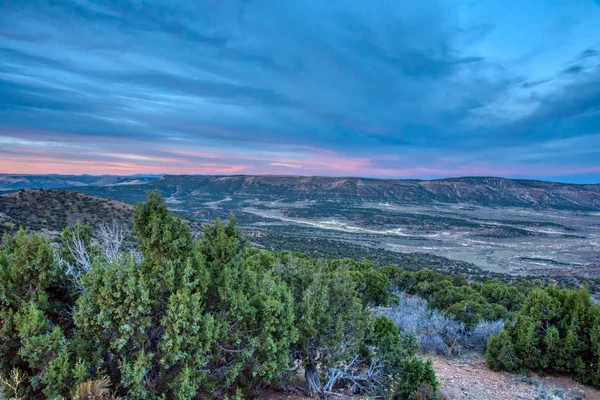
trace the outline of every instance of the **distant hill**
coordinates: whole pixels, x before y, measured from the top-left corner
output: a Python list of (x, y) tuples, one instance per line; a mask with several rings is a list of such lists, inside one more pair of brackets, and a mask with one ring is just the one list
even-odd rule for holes
[(0, 174), (0, 191), (9, 191), (23, 189), (37, 189), (41, 188), (52, 189), (70, 187), (95, 186), (128, 185), (145, 183), (160, 177), (159, 175), (145, 175), (123, 176), (106, 175), (102, 176), (80, 175), (24, 175)]
[(6, 194), (0, 196), (0, 222), (9, 230), (25, 227), (35, 230), (42, 230), (58, 232), (67, 226), (73, 226), (78, 220), (95, 225), (105, 222), (115, 221), (129, 226), (134, 206), (125, 203), (67, 191), (57, 190), (32, 190), (28, 189)]
[(580, 185), (531, 180), (510, 179), (491, 177), (471, 177), (430, 180), (410, 180), (319, 177), (281, 176), (182, 176), (168, 175), (140, 185), (122, 186), (117, 185), (100, 187), (91, 186), (71, 188), (73, 190), (132, 203), (143, 200), (148, 190), (158, 190), (167, 198), (173, 196), (180, 199), (199, 197), (218, 197), (233, 196), (250, 198), (287, 200), (292, 201), (303, 200), (354, 202), (366, 202), (408, 204), (465, 204), (500, 207), (510, 206), (534, 208), (547, 208), (577, 210), (600, 210), (600, 184)]
[(144, 175), (122, 176), (56, 175), (16, 175), (0, 174), (0, 191), (13, 191), (25, 188), (34, 189), (44, 188), (53, 189), (62, 188), (131, 203), (143, 201), (150, 190), (158, 190), (166, 197), (206, 196), (213, 197), (235, 196), (268, 199), (358, 202), (387, 202), (399, 204), (428, 204), (461, 203), (486, 206), (508, 206), (600, 211), (600, 184), (567, 184), (543, 181), (489, 177), (468, 177), (431, 180), (391, 179), (374, 179), (351, 177), (315, 177), (259, 175), (214, 176), (208, 175)]
[[(53, 236), (61, 232), (65, 227), (74, 225), (78, 221), (96, 226), (102, 223), (109, 223), (116, 222), (121, 225), (128, 227), (132, 226), (133, 205), (122, 202), (64, 190), (30, 189), (23, 189), (18, 191), (0, 195), (0, 237), (3, 231), (14, 232), (21, 227), (46, 233)], [(201, 224), (191, 221), (183, 221), (195, 232), (199, 232)]]

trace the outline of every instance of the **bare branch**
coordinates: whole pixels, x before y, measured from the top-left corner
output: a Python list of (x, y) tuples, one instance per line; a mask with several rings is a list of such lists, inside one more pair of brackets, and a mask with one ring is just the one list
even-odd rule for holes
[(91, 269), (92, 263), (83, 239), (77, 234), (73, 239), (72, 243), (67, 243), (66, 247), (69, 251), (74, 261), (74, 265), (63, 258), (57, 250), (54, 253), (60, 267), (64, 269), (66, 275), (71, 277), (75, 283), (76, 286), (80, 286), (80, 279), (83, 274)]
[(323, 392), (329, 394), (335, 394), (334, 389), (338, 384), (343, 383), (347, 386), (351, 387), (353, 391), (362, 392), (381, 393), (384, 389), (384, 371), (383, 366), (379, 360), (373, 360), (367, 370), (360, 362), (358, 354), (348, 364), (335, 368), (331, 368), (325, 384), (323, 387)]
[(73, 244), (67, 244), (67, 248), (68, 248), (75, 261), (76, 265), (80, 271), (89, 271), (91, 268), (91, 262), (90, 257), (87, 251), (84, 241), (81, 237), (77, 236), (73, 238)]
[(130, 255), (131, 257), (134, 261), (136, 265), (141, 263), (143, 259), (143, 257), (140, 251), (134, 248), (133, 247), (130, 251)]
[(101, 247), (102, 251), (108, 262), (113, 263), (118, 263), (121, 261), (122, 257), (121, 249), (126, 235), (126, 230), (124, 226), (119, 224), (113, 220), (111, 224), (104, 223), (99, 225), (97, 233), (97, 238)]

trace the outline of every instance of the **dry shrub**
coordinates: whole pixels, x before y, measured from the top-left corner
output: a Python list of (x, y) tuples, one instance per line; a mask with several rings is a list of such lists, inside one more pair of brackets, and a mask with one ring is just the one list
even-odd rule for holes
[(72, 400), (117, 400), (118, 398), (113, 397), (110, 393), (109, 385), (110, 385), (108, 378), (104, 378), (100, 380), (89, 380), (77, 386), (75, 395)]
[[(27, 373), (23, 372), (17, 368), (13, 368), (8, 379), (0, 378), (0, 382), (4, 388), (4, 390), (10, 392), (12, 396), (8, 399), (13, 400), (19, 400), (24, 399), (19, 396), (21, 384), (27, 379)], [(0, 395), (5, 394), (0, 391)], [(4, 398), (2, 395), (0, 398)]]
[(499, 332), (504, 325), (504, 321), (481, 321), (468, 330), (464, 323), (456, 320), (450, 315), (438, 310), (429, 308), (427, 301), (417, 296), (408, 296), (402, 292), (398, 294), (399, 304), (391, 308), (377, 310), (375, 314), (384, 315), (393, 321), (400, 330), (412, 333), (416, 336), (422, 351), (426, 353), (433, 353), (447, 356), (460, 354), (465, 349), (473, 349), (481, 352), (485, 351), (488, 339), (491, 335)]

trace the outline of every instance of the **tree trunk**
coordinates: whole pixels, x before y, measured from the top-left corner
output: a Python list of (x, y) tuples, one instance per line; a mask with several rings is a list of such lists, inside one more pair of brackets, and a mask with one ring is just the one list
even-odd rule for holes
[(319, 375), (317, 370), (314, 364), (307, 364), (305, 367), (305, 378), (307, 382), (308, 386), (309, 393), (311, 396), (321, 394), (321, 387)]

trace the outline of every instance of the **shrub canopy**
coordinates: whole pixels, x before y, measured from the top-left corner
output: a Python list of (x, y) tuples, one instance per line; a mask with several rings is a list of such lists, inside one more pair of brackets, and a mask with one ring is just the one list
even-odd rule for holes
[(507, 324), (499, 334), (491, 337), (488, 344), (486, 359), (492, 369), (512, 371), (547, 370), (570, 373), (579, 380), (584, 383), (600, 386), (600, 305), (594, 304), (586, 289), (573, 290), (550, 287), (545, 289), (537, 289), (532, 291), (515, 317), (514, 322)]
[(72, 398), (79, 384), (80, 393), (94, 387), (131, 399), (156, 399), (226, 398), (249, 389), (284, 383), (297, 368), (303, 368), (315, 392), (323, 390), (322, 380), (332, 390), (352, 383), (340, 373), (350, 368), (364, 385), (353, 389), (380, 395), (393, 383), (389, 376), (402, 377), (404, 384), (396, 390), (398, 396), (438, 384), (429, 365), (416, 356), (417, 345), (414, 336), (401, 332), (388, 320), (373, 317), (369, 308), (387, 304), (392, 297), (389, 277), (367, 261), (341, 260), (318, 260), (290, 253), (275, 254), (251, 248), (234, 220), (205, 225), (200, 239), (195, 238), (184, 221), (172, 214), (158, 193), (150, 193), (147, 201), (135, 207), (131, 240), (116, 258), (102, 246), (110, 241), (105, 230), (100, 241), (90, 226), (78, 224), (64, 230), (60, 245), (55, 249), (42, 237), (21, 232), (5, 239), (0, 247), (0, 372), (4, 378), (17, 369), (29, 376), (18, 395), (27, 397)]

